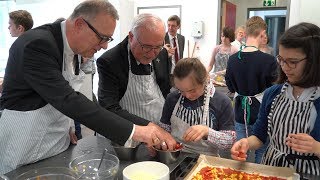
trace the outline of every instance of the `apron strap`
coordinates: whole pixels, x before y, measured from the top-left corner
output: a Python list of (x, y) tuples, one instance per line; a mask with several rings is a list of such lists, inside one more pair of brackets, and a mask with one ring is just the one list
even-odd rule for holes
[(241, 101), (241, 105), (244, 112), (244, 117), (243, 115), (246, 131), (246, 135), (248, 138), (248, 133), (247, 126), (248, 126), (250, 122), (251, 112), (252, 99), (250, 98), (255, 98), (262, 95), (264, 92), (257, 94), (253, 96), (247, 96), (241, 95), (238, 93), (237, 93), (238, 95), (236, 96), (242, 97)]
[(209, 112), (209, 109), (210, 97), (214, 97), (213, 96), (215, 92), (215, 89), (213, 85), (211, 80), (210, 79), (206, 87), (206, 89), (204, 95), (205, 93), (204, 106), (204, 110), (201, 124), (204, 124), (205, 126), (205, 123), (207, 120)]
[(238, 53), (238, 59), (241, 60), (242, 58), (241, 57), (241, 53), (243, 50), (244, 49), (248, 47), (252, 47), (258, 49), (256, 50), (260, 50), (256, 47), (254, 46), (250, 46), (242, 45), (241, 44), (240, 49)]

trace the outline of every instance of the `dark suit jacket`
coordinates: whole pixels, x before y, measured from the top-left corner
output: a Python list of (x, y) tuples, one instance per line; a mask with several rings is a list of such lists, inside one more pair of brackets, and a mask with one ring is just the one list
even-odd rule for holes
[[(178, 40), (179, 52), (179, 56), (181, 60), (183, 58), (184, 48), (185, 42), (185, 38), (184, 36), (177, 33)], [(165, 44), (170, 44), (170, 42), (168, 32), (167, 32), (165, 36)]]
[[(97, 67), (99, 75), (98, 99), (101, 106), (123, 117), (132, 121), (136, 124), (145, 124), (146, 120), (140, 117), (136, 116), (121, 108), (119, 102), (125, 94), (127, 88), (128, 80), (129, 69), (128, 54), (127, 46), (128, 42), (128, 37), (123, 40), (123, 41), (113, 48), (104, 53), (97, 61)], [(158, 57), (161, 61), (153, 60), (152, 65), (155, 72), (157, 84), (158, 84), (162, 93), (165, 99), (170, 90), (171, 89), (169, 77), (171, 66), (171, 61), (168, 57), (168, 52), (164, 49), (159, 53)]]
[[(10, 49), (8, 62), (4, 79), (3, 92), (1, 99), (1, 109), (7, 109), (19, 111), (26, 111), (38, 109), (49, 103), (60, 112), (94, 130), (108, 138), (120, 144), (124, 144), (129, 137), (132, 131), (133, 123), (116, 115), (92, 102), (79, 92), (75, 92), (62, 75), (63, 49), (63, 43), (60, 22), (44, 25), (26, 32), (16, 40)], [(11, 131), (18, 131), (23, 127), (24, 121), (17, 125), (17, 129)]]

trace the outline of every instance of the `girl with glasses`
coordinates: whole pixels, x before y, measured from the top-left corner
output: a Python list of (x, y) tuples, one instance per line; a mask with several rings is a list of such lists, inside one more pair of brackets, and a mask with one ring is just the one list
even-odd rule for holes
[(247, 138), (243, 138), (235, 143), (231, 150), (232, 158), (241, 161), (245, 161), (247, 156), (246, 154), (249, 149), (258, 149), (269, 138), (270, 142), (262, 160), (263, 164), (274, 166), (290, 167), (295, 169), (297, 172), (315, 175), (320, 175), (320, 98), (320, 75), (319, 71), (320, 67), (320, 28), (314, 24), (308, 23), (302, 23), (293, 26), (284, 33), (280, 39), (279, 44), (279, 54), (277, 57), (279, 65), (279, 71), (277, 84), (267, 89), (264, 95), (257, 120), (254, 126), (253, 135)]

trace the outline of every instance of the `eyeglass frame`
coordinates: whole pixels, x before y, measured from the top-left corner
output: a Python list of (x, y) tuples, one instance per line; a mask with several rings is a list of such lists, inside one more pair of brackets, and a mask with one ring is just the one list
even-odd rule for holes
[(295, 69), (299, 63), (307, 59), (307, 57), (300, 59), (292, 61), (285, 60), (282, 56), (278, 55), (277, 54), (276, 59), (280, 66), (283, 66), (282, 62), (283, 63), (287, 65), (287, 67), (288, 67), (292, 69)]
[[(133, 35), (133, 37), (135, 37), (135, 38), (138, 42), (141, 48), (144, 53), (148, 53), (152, 51), (152, 50), (155, 51), (156, 49), (157, 52), (161, 52), (159, 51), (163, 50), (164, 47), (162, 46), (155, 47), (150, 45), (142, 44), (139, 40), (139, 39)], [(149, 50), (143, 50), (146, 48), (152, 48)]]
[(100, 34), (88, 21), (83, 18), (82, 18), (84, 21), (88, 26), (100, 39), (100, 40), (99, 44), (103, 44), (107, 42), (108, 43), (112, 42), (114, 39), (110, 36), (105, 36)]

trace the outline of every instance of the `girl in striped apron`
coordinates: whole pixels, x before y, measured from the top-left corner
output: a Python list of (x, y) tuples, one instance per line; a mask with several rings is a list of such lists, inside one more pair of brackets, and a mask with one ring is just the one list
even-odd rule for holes
[(289, 146), (283, 143), (282, 137), (289, 137), (290, 139), (290, 134), (297, 134), (299, 133), (310, 134), (310, 117), (317, 88), (313, 91), (311, 96), (307, 102), (302, 102), (290, 99), (285, 96), (286, 91), (289, 85), (287, 83), (283, 85), (280, 95), (279, 93), (272, 103), (270, 112), (268, 118), (268, 132), (270, 139), (270, 143), (262, 160), (262, 163), (274, 166), (291, 167), (296, 167), (297, 172), (301, 172), (311, 174), (315, 174), (320, 175), (319, 158), (312, 153), (302, 153), (294, 150)]
[(231, 150), (232, 158), (238, 160), (244, 161), (246, 158), (246, 152), (250, 149), (258, 149), (269, 136), (270, 143), (263, 158), (262, 163), (273, 166), (290, 167), (303, 174), (320, 175), (320, 87), (320, 75), (319, 71), (320, 67), (320, 28), (314, 24), (308, 23), (301, 23), (293, 26), (282, 35), (279, 42), (279, 53), (277, 60), (280, 66), (277, 83), (279, 84), (268, 88), (265, 92), (260, 109), (258, 118), (254, 126), (254, 130), (253, 135), (248, 138), (244, 138), (236, 142)]
[(218, 155), (220, 149), (229, 149), (235, 140), (234, 123), (234, 118), (233, 109), (231, 105), (231, 101), (227, 96), (215, 91), (214, 87), (211, 81), (208, 82), (208, 75), (205, 68), (199, 59), (193, 58), (186, 58), (178, 61), (173, 73), (175, 85), (179, 92), (173, 92), (168, 95), (164, 106), (160, 125), (172, 134), (179, 142), (183, 142), (185, 151), (195, 153), (201, 153), (211, 155)]

